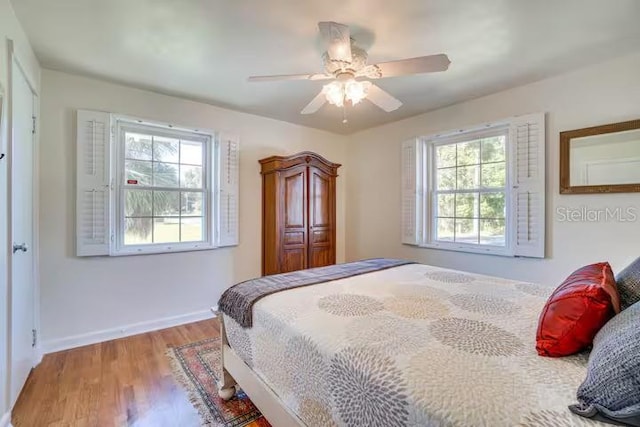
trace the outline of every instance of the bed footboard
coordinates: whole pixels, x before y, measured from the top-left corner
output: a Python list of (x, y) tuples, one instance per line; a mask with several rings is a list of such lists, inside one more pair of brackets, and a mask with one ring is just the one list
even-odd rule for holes
[(221, 347), (222, 353), (221, 357), (223, 373), (219, 386), (219, 397), (225, 400), (231, 399), (235, 394), (237, 385), (245, 392), (267, 420), (275, 427), (305, 427), (304, 423), (292, 412), (286, 406), (280, 399), (235, 352), (229, 344), (225, 329), (223, 317), (220, 313), (219, 318), (221, 329)]
[(218, 385), (218, 396), (225, 401), (231, 399), (235, 395), (237, 382), (235, 380), (227, 370), (225, 362), (225, 348), (230, 346), (229, 345), (224, 324), (223, 316), (220, 313), (219, 317), (221, 342), (221, 353), (222, 375)]

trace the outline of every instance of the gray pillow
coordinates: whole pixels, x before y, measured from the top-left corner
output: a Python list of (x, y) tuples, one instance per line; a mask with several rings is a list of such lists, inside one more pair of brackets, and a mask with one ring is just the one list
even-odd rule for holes
[(639, 301), (610, 320), (595, 336), (592, 351), (589, 358), (587, 376), (577, 392), (578, 404), (568, 407), (571, 411), (581, 416), (624, 425), (640, 426), (640, 303)]
[(616, 277), (617, 286), (620, 296), (621, 310), (623, 310), (637, 302), (640, 301), (640, 258), (638, 258), (621, 272)]

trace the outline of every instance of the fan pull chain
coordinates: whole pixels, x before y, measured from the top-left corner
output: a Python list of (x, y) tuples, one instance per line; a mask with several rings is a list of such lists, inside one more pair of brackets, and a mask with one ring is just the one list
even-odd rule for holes
[(343, 118), (342, 123), (347, 125), (348, 121), (346, 113), (346, 104), (343, 104)]

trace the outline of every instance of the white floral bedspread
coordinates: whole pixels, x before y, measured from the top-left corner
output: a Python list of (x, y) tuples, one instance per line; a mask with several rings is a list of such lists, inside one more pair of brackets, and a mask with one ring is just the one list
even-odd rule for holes
[(544, 426), (555, 427), (604, 425), (573, 415), (566, 406), (574, 402), (576, 390), (586, 375), (587, 354), (558, 359), (539, 357), (535, 350), (535, 337), (539, 313), (552, 289), (538, 285), (465, 273), (418, 264), (412, 264), (331, 282), (294, 289), (267, 296), (254, 305), (253, 328), (244, 329), (228, 316), (224, 317), (230, 344), (243, 359), (302, 421), (310, 426)]

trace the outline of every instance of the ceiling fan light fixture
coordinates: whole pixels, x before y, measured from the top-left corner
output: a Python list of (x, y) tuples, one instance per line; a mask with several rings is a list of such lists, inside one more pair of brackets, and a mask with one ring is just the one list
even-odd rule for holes
[(329, 103), (338, 107), (342, 107), (344, 104), (345, 95), (343, 86), (342, 82), (338, 81), (334, 81), (324, 86), (322, 91), (326, 98)]
[(346, 81), (334, 81), (324, 86), (322, 91), (326, 99), (329, 103), (338, 107), (344, 106), (345, 99), (354, 105), (365, 99), (368, 93), (371, 83), (367, 81), (362, 82), (351, 79)]
[(371, 85), (371, 83), (367, 81), (362, 82), (354, 80), (350, 80), (345, 83), (344, 87), (345, 97), (348, 100), (354, 105), (365, 99), (368, 93), (368, 90)]

